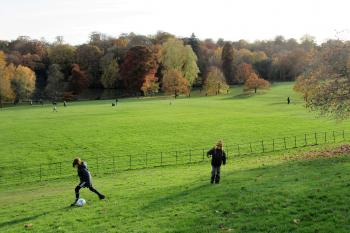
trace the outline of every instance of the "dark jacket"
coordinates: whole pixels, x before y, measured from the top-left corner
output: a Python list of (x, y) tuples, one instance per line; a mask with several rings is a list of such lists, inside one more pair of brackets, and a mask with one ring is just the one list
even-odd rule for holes
[(81, 184), (82, 182), (86, 182), (86, 186), (92, 186), (92, 181), (90, 173), (88, 170), (87, 166), (85, 162), (83, 162), (80, 166), (79, 164), (77, 171), (78, 169), (78, 175), (80, 179)]
[(212, 156), (211, 165), (216, 167), (220, 167), (223, 163), (225, 166), (226, 162), (226, 155), (224, 151), (220, 149), (216, 148), (213, 148), (207, 152), (208, 157), (210, 155)]

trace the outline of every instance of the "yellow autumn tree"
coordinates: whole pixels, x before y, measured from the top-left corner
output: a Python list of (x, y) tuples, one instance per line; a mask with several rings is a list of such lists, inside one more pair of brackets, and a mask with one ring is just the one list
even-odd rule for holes
[(4, 101), (12, 101), (14, 97), (14, 93), (11, 88), (11, 80), (13, 76), (13, 73), (11, 69), (6, 64), (5, 55), (1, 50), (0, 53), (0, 107), (2, 107)]
[(204, 82), (204, 86), (203, 88), (206, 95), (216, 95), (222, 93), (226, 93), (229, 88), (229, 87), (226, 82), (224, 75), (221, 71), (221, 70), (214, 66), (210, 68), (207, 76)]
[(13, 78), (11, 82), (11, 84), (13, 91), (15, 95), (15, 101), (17, 102), (21, 99), (25, 99), (30, 98), (35, 89), (35, 84), (36, 78), (35, 74), (30, 68), (23, 66), (19, 65), (15, 70)]

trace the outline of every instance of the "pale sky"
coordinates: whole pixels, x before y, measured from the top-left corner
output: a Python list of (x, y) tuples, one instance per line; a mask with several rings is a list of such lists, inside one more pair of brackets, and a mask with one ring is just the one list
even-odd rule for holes
[(0, 40), (11, 40), (23, 35), (29, 36), (34, 39), (39, 39), (43, 37), (48, 41), (53, 41), (56, 36), (63, 36), (65, 41), (72, 44), (78, 44), (86, 42), (90, 33), (96, 31), (115, 37), (122, 33), (133, 32), (146, 35), (154, 34), (158, 31), (165, 31), (181, 37), (190, 36), (193, 31), (199, 39), (211, 38), (215, 40), (221, 38), (228, 40), (234, 40), (245, 39), (251, 41), (257, 40), (272, 39), (277, 35), (282, 35), (286, 38), (294, 38), (298, 39), (305, 34), (314, 35), (319, 43), (330, 38), (336, 38), (336, 31), (342, 31), (339, 35), (342, 39), (350, 39), (350, 0), (344, 0), (211, 0), (0, 0)]

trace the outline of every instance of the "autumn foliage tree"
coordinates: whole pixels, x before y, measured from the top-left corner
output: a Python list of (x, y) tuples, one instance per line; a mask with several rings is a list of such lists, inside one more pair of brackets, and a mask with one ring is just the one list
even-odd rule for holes
[(210, 68), (206, 78), (204, 82), (204, 86), (203, 88), (206, 95), (216, 95), (222, 93), (226, 93), (229, 88), (229, 87), (227, 84), (224, 76), (220, 69), (214, 66)]
[(74, 64), (72, 67), (70, 81), (70, 89), (74, 94), (78, 94), (80, 93), (88, 87), (89, 83), (89, 81), (86, 75), (83, 71), (80, 70), (80, 66), (78, 64)]
[(154, 94), (158, 93), (159, 88), (159, 84), (158, 79), (156, 76), (156, 71), (155, 69), (151, 69), (149, 73), (145, 76), (144, 82), (141, 88), (142, 92), (143, 92), (144, 96), (154, 95)]
[(242, 63), (238, 65), (236, 72), (235, 78), (238, 84), (239, 83), (245, 83), (245, 82), (250, 76), (254, 71), (251, 64), (243, 63)]
[(104, 88), (116, 88), (117, 82), (120, 78), (119, 71), (119, 67), (117, 62), (113, 59), (111, 62), (104, 67), (103, 66), (103, 70), (101, 78), (101, 82)]
[(63, 96), (64, 88), (64, 75), (61, 71), (61, 69), (59, 65), (58, 64), (54, 64), (49, 67), (48, 75), (47, 84), (45, 89), (46, 95), (54, 99), (56, 99), (59, 97)]
[(34, 91), (35, 87), (35, 82), (36, 78), (35, 74), (30, 68), (23, 66), (20, 65), (15, 69), (13, 77), (11, 81), (12, 90), (13, 90), (15, 97), (15, 103), (19, 102), (19, 100), (29, 98)]
[(255, 73), (251, 73), (247, 80), (245, 82), (244, 87), (244, 91), (248, 92), (249, 91), (254, 90), (254, 93), (256, 93), (258, 89), (268, 89), (270, 86), (269, 82), (261, 78), (256, 74)]
[(14, 93), (11, 87), (11, 82), (13, 75), (13, 73), (6, 64), (5, 55), (1, 50), (0, 53), (0, 107), (2, 107), (4, 101), (9, 101), (13, 100), (14, 96)]
[(197, 65), (197, 58), (190, 45), (184, 45), (182, 41), (177, 39), (171, 38), (162, 45), (161, 63), (164, 68), (163, 74), (170, 71), (173, 73), (174, 72), (170, 70), (176, 70), (180, 72), (182, 77), (188, 80), (189, 86), (190, 88), (198, 77), (199, 69)]
[(181, 94), (188, 95), (190, 92), (190, 84), (188, 80), (182, 76), (181, 72), (175, 69), (170, 69), (172, 70), (167, 70), (164, 74), (163, 78), (162, 89), (165, 93), (171, 95), (173, 94), (176, 99), (178, 97), (177, 96)]
[(329, 41), (322, 45), (322, 50), (318, 52), (314, 58), (310, 67), (304, 74), (297, 79), (294, 89), (302, 94), (308, 108), (318, 111), (322, 114), (334, 116), (341, 119), (350, 116), (350, 44), (339, 40), (334, 41)]
[(234, 76), (233, 63), (233, 59), (234, 57), (232, 44), (230, 42), (226, 42), (223, 47), (222, 52), (222, 69), (225, 77), (228, 84), (234, 84)]
[(127, 53), (124, 61), (120, 68), (120, 73), (126, 89), (131, 93), (139, 93), (143, 84), (144, 84), (146, 76), (149, 75), (150, 71), (156, 68), (156, 62), (153, 54), (150, 48), (143, 46), (137, 46), (131, 48)]

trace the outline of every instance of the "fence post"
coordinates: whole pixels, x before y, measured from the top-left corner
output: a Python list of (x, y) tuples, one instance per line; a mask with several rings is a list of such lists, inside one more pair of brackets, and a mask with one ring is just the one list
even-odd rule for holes
[(273, 139), (272, 143), (273, 151), (275, 151), (275, 140), (273, 138), (272, 141)]
[(333, 130), (333, 142), (335, 142), (335, 132)]
[(286, 142), (286, 138), (285, 137), (283, 138), (284, 142), (284, 148), (287, 149)]
[(345, 131), (343, 129), (342, 133), (343, 141), (345, 141)]
[(205, 155), (205, 150), (203, 148), (202, 161), (204, 161)]
[(315, 144), (318, 145), (317, 135), (316, 131), (314, 134), (315, 140)]
[(326, 144), (327, 142), (327, 132), (324, 132), (324, 138)]
[(131, 155), (129, 155), (129, 169), (131, 169)]
[(294, 148), (297, 148), (297, 140), (295, 135), (294, 138)]
[(20, 165), (19, 169), (20, 179), (23, 180), (22, 173), (22, 167)]
[(113, 172), (116, 173), (115, 162), (115, 156), (113, 156)]
[(253, 153), (252, 150), (252, 146), (250, 142), (250, 149), (251, 155)]
[(263, 154), (265, 152), (264, 143), (263, 139), (261, 142)]
[(240, 147), (238, 143), (237, 147), (238, 151), (238, 155), (240, 155)]
[(304, 134), (304, 140), (305, 144), (304, 144), (306, 147), (307, 143), (307, 134)]
[(148, 166), (148, 155), (146, 151), (145, 157), (146, 159), (145, 158), (146, 165), (146, 169)]
[(176, 166), (178, 163), (178, 151), (176, 151), (176, 156), (175, 154), (176, 158)]
[(42, 181), (42, 165), (40, 163), (40, 173), (39, 171), (40, 175), (40, 181)]
[(163, 152), (161, 152), (160, 164), (162, 167), (163, 161)]

